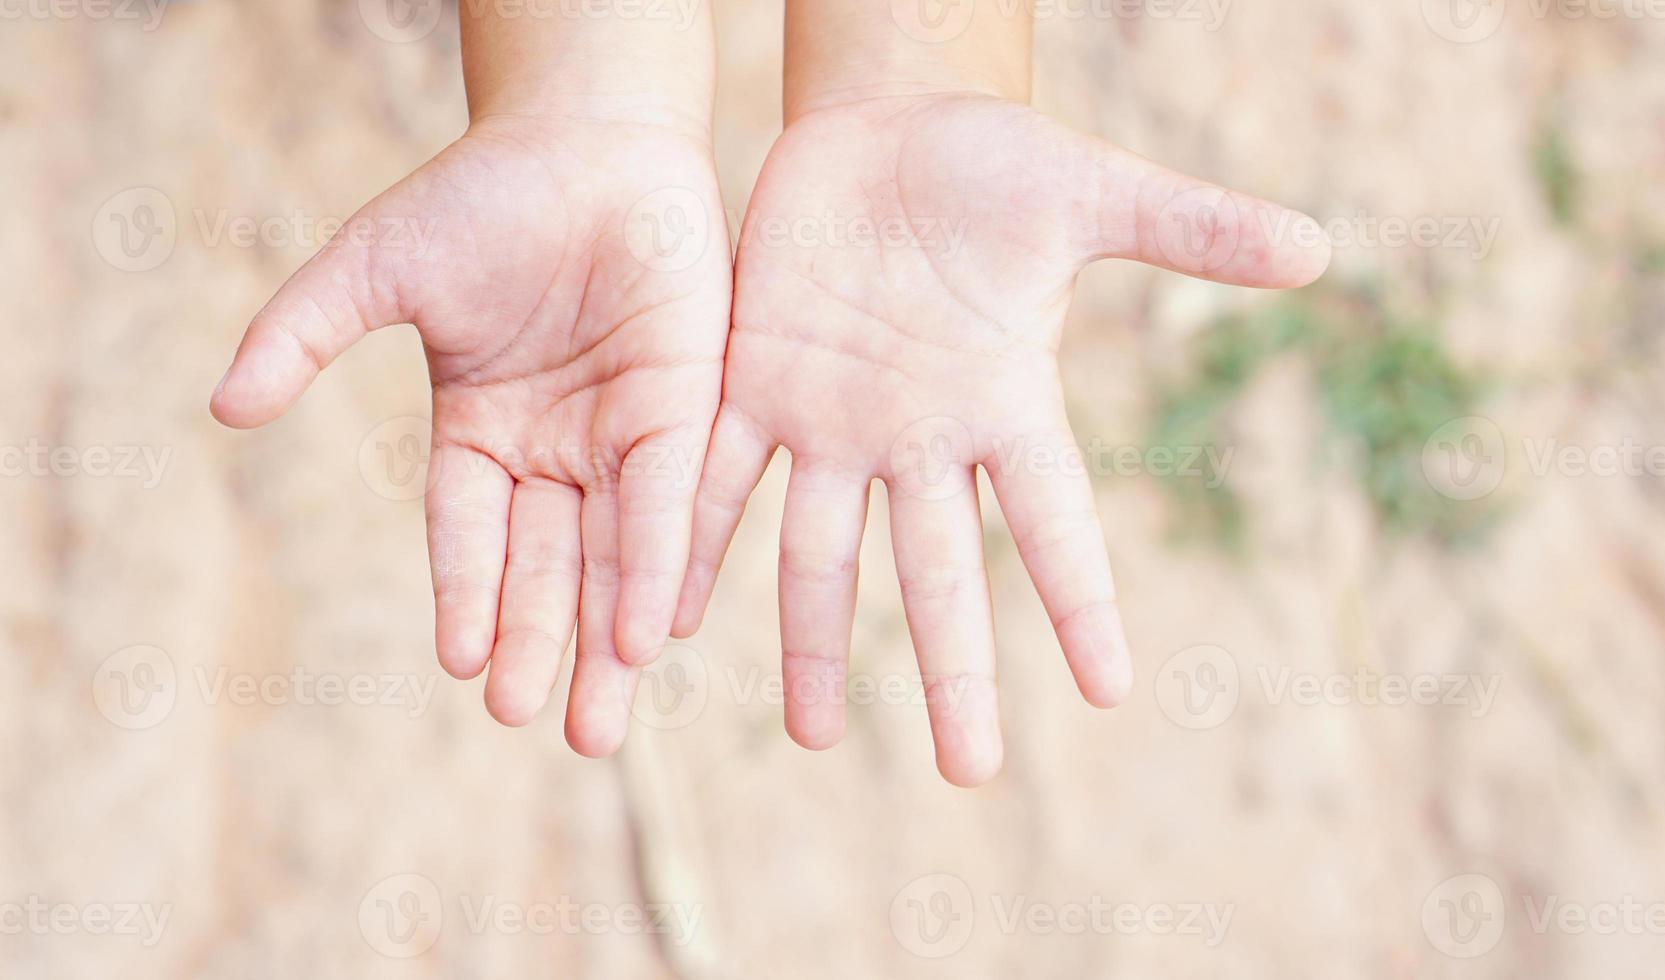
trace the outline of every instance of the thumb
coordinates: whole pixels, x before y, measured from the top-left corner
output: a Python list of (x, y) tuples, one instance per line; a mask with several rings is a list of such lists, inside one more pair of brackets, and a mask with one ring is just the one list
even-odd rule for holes
[(251, 322), (231, 364), (211, 398), (210, 409), (216, 420), (234, 428), (252, 428), (271, 422), (289, 409), (322, 369), (370, 330), (411, 319), (401, 300), (396, 273), (389, 267), (394, 258), (375, 245), (377, 221), (366, 207), (347, 222), (333, 239), (286, 282)]
[(1318, 278), (1328, 266), (1332, 247), (1316, 220), (1292, 209), (1176, 172), (1102, 141), (1095, 140), (1093, 179), (1084, 182), (1092, 200), (1094, 233), (1087, 245), (1087, 259), (1115, 258), (1135, 260), (1195, 277), (1233, 285), (1264, 288), (1289, 288), (1307, 285)]

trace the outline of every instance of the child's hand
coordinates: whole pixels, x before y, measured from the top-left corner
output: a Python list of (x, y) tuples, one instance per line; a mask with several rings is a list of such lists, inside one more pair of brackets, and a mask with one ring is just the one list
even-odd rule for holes
[(788, 731), (805, 747), (829, 747), (843, 731), (842, 687), (854, 609), (858, 551), (873, 477), (887, 485), (897, 570), (927, 696), (940, 770), (953, 783), (974, 784), (993, 776), (1002, 758), (994, 681), (995, 651), (973, 464), (983, 463), (1083, 695), (1094, 705), (1114, 706), (1130, 692), (1131, 668), (1089, 479), (1066, 458), (1075, 445), (1065, 413), (1055, 358), (1076, 273), (1095, 258), (1130, 258), (1221, 281), (1256, 286), (1299, 286), (1320, 275), (1329, 251), (1308, 218), (1171, 173), (1137, 156), (1072, 132), (1019, 104), (977, 94), (878, 98), (812, 110), (787, 127), (762, 170), (742, 232), (724, 394), (696, 511), (694, 550), (675, 625), (678, 637), (696, 629), (741, 508), (775, 447), (784, 444), (793, 459), (782, 530), (779, 590)]
[[(666, 639), (687, 557), (693, 497), (719, 394), (731, 285), (726, 235), (707, 137), (672, 125), (489, 115), (433, 160), (364, 208), (255, 318), (211, 406), (217, 418), (236, 427), (260, 426), (283, 413), (323, 368), (366, 332), (387, 324), (414, 322), (426, 348), (433, 391), (433, 434), (427, 502), (439, 658), (460, 679), (475, 676), (491, 661), (485, 699), (492, 714), (506, 724), (525, 724), (546, 702), (577, 617), (578, 646), (567, 718), (568, 741), (586, 755), (610, 752), (626, 733), (637, 673), (615, 651), (627, 647), (637, 661)], [(432, 231), (426, 249), (414, 249), (412, 229)]]

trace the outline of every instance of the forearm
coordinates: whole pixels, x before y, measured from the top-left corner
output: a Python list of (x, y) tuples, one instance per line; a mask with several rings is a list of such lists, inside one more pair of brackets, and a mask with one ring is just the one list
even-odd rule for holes
[(942, 91), (975, 91), (1026, 102), (1030, 91), (1032, 19), (1026, 0), (786, 0), (785, 113), (787, 122), (817, 108), (893, 94), (926, 94)]
[(471, 121), (502, 115), (613, 120), (666, 125), (708, 137), (715, 81), (715, 46), (709, 0), (674, 0), (660, 4), (629, 0), (459, 0), (464, 75)]

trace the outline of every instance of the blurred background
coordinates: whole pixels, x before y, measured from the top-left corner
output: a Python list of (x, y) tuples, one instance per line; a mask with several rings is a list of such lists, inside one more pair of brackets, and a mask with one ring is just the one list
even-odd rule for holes
[[(428, 391), (413, 329), (382, 330), (343, 357), (284, 420), (253, 434), (221, 429), (205, 403), (249, 317), (342, 218), (456, 137), (465, 124), (454, 10), (387, 0), (16, 2), (0, 3), (0, 246), (5, 354), (1, 359), (0, 974), (6, 977), (588, 977), (1645, 978), (1665, 959), (1665, 480), (1665, 10), (1640, 0), (1044, 0), (1037, 6), (1037, 106), (1146, 156), (1318, 215), (1337, 246), (1333, 271), (1315, 287), (1281, 296), (1220, 287), (1133, 265), (1100, 264), (1083, 275), (1063, 353), (1072, 416), (1092, 469), (1141, 678), (1131, 704), (1103, 713), (1082, 703), (996, 510), (986, 525), (1001, 652), (1007, 768), (992, 785), (964, 792), (937, 777), (877, 493), (865, 548), (847, 740), (819, 755), (795, 747), (782, 731), (773, 567), (786, 459), (777, 459), (744, 520), (704, 628), (644, 679), (633, 735), (614, 760), (577, 758), (560, 735), (565, 687), (530, 729), (506, 731), (434, 663), (421, 494)], [(782, 0), (723, 0), (716, 139), (726, 201), (735, 222), (779, 124)]]

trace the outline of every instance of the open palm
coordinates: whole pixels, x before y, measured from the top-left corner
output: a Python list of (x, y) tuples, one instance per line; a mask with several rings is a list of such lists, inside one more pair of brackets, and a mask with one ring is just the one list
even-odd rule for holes
[(1329, 250), (1308, 220), (1264, 202), (1180, 176), (1124, 151), (1066, 129), (1022, 105), (979, 95), (881, 98), (812, 112), (790, 125), (771, 152), (754, 191), (736, 261), (735, 307), (723, 396), (697, 505), (694, 545), (674, 632), (683, 637), (696, 629), (742, 507), (776, 446), (793, 455), (781, 537), (779, 592), (788, 731), (812, 749), (832, 745), (843, 733), (843, 688), (856, 595), (857, 557), (873, 478), (887, 486), (897, 572), (925, 689), (940, 771), (953, 783), (974, 784), (993, 776), (1002, 756), (994, 682), (995, 651), (974, 466), (984, 466), (1083, 695), (1094, 705), (1114, 706), (1130, 691), (1131, 667), (1091, 487), (1082, 467), (1065, 465), (1075, 446), (1064, 409), (1056, 359), (1061, 331), (1079, 269), (1096, 258), (1131, 258), (1226, 282), (1269, 287), (1301, 285), (1323, 272)]
[(369, 330), (392, 323), (414, 322), (425, 346), (433, 392), (433, 436), (426, 497), (439, 661), (456, 677), (475, 677), (490, 661), (486, 705), (505, 724), (524, 724), (546, 703), (576, 621), (577, 651), (567, 717), (568, 740), (581, 752), (598, 755), (615, 749), (627, 730), (637, 674), (618, 651), (639, 662), (667, 637), (689, 549), (694, 493), (719, 395), (731, 282), (729, 255), (709, 146), (696, 137), (650, 126), (568, 121), (552, 129), (508, 117), (478, 121), (462, 139), (360, 211), (318, 256), (299, 271), (255, 318), (211, 406), (219, 419), (238, 428), (264, 424), (287, 409), (322, 368)]

